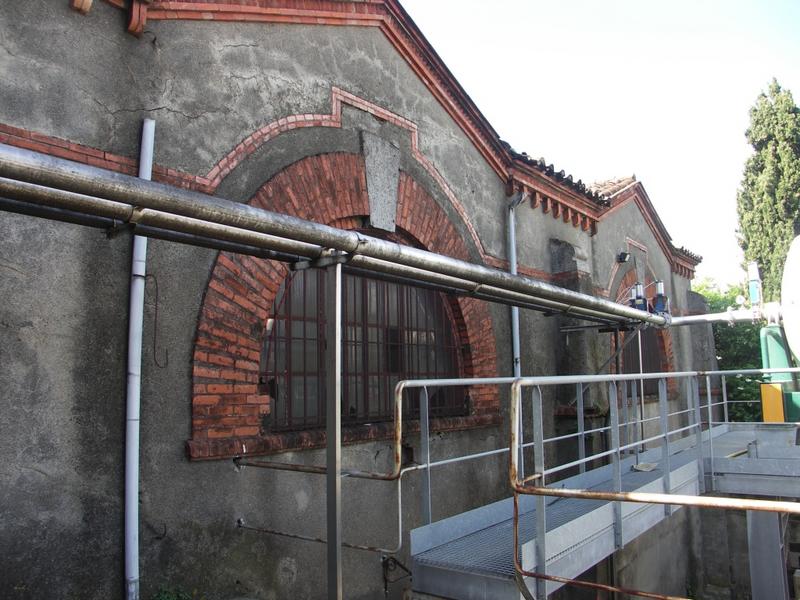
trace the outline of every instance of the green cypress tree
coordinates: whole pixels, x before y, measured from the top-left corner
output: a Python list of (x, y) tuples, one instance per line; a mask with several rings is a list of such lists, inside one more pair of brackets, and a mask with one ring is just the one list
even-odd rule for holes
[(755, 152), (747, 161), (737, 199), (739, 222), (739, 241), (747, 261), (756, 261), (760, 266), (765, 300), (779, 300), (781, 275), (790, 242), (800, 233), (800, 109), (795, 105), (791, 91), (782, 89), (774, 78), (766, 94), (762, 92), (750, 112), (750, 125), (745, 135)]

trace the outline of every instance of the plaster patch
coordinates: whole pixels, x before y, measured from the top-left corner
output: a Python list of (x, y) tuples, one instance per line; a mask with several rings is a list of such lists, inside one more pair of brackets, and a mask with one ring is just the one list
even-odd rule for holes
[(309, 496), (306, 491), (301, 489), (296, 491), (294, 495), (295, 497), (295, 502), (298, 512), (305, 512), (309, 505)]
[(295, 583), (297, 575), (297, 568), (296, 561), (290, 557), (284, 557), (279, 562), (277, 570), (277, 576), (279, 583), (282, 588), (287, 588)]

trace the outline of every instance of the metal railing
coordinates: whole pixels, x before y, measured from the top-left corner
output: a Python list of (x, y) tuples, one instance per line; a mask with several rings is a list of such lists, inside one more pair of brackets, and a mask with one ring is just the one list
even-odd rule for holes
[[(532, 387), (533, 414), (541, 417), (533, 421), (534, 473), (526, 477), (520, 472), (519, 451), (525, 447), (517, 427), (510, 426), (510, 460), (509, 479), (514, 495), (514, 546), (515, 568), (518, 575), (537, 578), (537, 592), (544, 597), (546, 580), (554, 578), (546, 574), (546, 496), (614, 501), (614, 535), (616, 548), (622, 548), (622, 502), (664, 504), (666, 515), (674, 505), (791, 513), (800, 515), (800, 503), (707, 496), (690, 496), (671, 493), (670, 473), (671, 437), (694, 431), (700, 493), (704, 492), (703, 426), (706, 425), (713, 485), (713, 425), (728, 422), (728, 402), (725, 378), (733, 376), (800, 372), (800, 369), (767, 369), (761, 370), (662, 373), (646, 374), (545, 377), (520, 378), (512, 384), (510, 420), (512, 424), (518, 421), (521, 410), (523, 388)], [(610, 439), (609, 449), (589, 456), (582, 452), (577, 460), (547, 468), (545, 462), (545, 444), (577, 437), (581, 449), (585, 448), (585, 432), (580, 426), (577, 433), (545, 439), (542, 427), (542, 386), (608, 384), (610, 424), (595, 431), (607, 432)], [(660, 462), (663, 493), (623, 491), (621, 465), (623, 451), (637, 448), (659, 441), (662, 450)], [(606, 457), (611, 461), (615, 491), (605, 491), (547, 487), (548, 476)], [(620, 422), (618, 402), (618, 385), (623, 382), (658, 379), (659, 416)], [(538, 572), (525, 570), (519, 560), (519, 494), (536, 495), (536, 561)], [(658, 420), (661, 431), (656, 435), (625, 443), (620, 440), (621, 427), (631, 424), (638, 425)], [(669, 413), (667, 383), (671, 379), (686, 381), (686, 407)], [(722, 377), (722, 400), (713, 403), (711, 377)], [(705, 379), (707, 420), (703, 421), (698, 378)], [(670, 429), (670, 419), (682, 418), (687, 415), (688, 424)], [(714, 421), (713, 408), (722, 405), (724, 421)], [(582, 401), (583, 393), (576, 396)]]
[[(432, 521), (431, 471), (435, 468), (510, 453), (509, 478), (514, 496), (514, 543), (515, 569), (520, 576), (553, 581), (653, 598), (675, 598), (657, 594), (567, 579), (546, 573), (544, 557), (546, 553), (546, 496), (582, 498), (615, 502), (615, 542), (622, 547), (622, 521), (621, 502), (658, 503), (665, 505), (665, 515), (670, 514), (672, 505), (754, 510), (800, 514), (800, 503), (734, 498), (677, 495), (670, 493), (670, 467), (671, 445), (676, 437), (695, 436), (694, 446), (703, 447), (703, 428), (706, 427), (713, 467), (713, 436), (710, 427), (728, 421), (728, 399), (725, 379), (733, 376), (796, 372), (800, 369), (772, 369), (764, 370), (661, 373), (649, 374), (533, 377), (529, 378), (498, 377), (494, 378), (405, 380), (396, 384), (394, 396), (393, 466), (388, 472), (372, 472), (342, 468), (342, 477), (396, 482), (397, 498), (397, 543), (391, 548), (342, 542), (344, 547), (393, 555), (402, 549), (403, 527), (402, 477), (418, 470), (422, 477), (421, 494), (422, 520), (425, 525)], [(508, 446), (460, 456), (431, 460), (428, 392), (435, 388), (462, 386), (507, 386), (511, 388), (510, 433)], [(624, 451), (636, 452), (657, 441), (662, 447), (661, 464), (664, 493), (622, 492), (620, 464)], [(578, 390), (577, 399), (578, 431), (544, 438), (542, 388), (574, 384)], [(573, 468), (584, 473), (586, 465), (598, 461), (609, 461), (617, 491), (610, 492), (546, 487), (548, 480)], [(518, 498), (520, 494), (537, 495), (537, 564), (541, 572), (526, 571), (519, 562), (519, 517)], [(420, 463), (404, 466), (402, 462), (402, 408), (404, 390), (420, 388)], [(658, 416), (641, 415), (620, 419), (619, 400), (625, 407), (628, 396), (618, 393), (618, 385), (627, 382), (637, 384), (642, 378), (659, 380)], [(589, 385), (608, 385), (610, 424), (589, 429), (584, 428), (584, 393)], [(545, 445), (567, 441), (575, 438), (578, 445), (578, 459), (547, 467), (545, 463)], [(266, 461), (235, 459), (237, 465), (326, 475), (326, 467)], [(685, 407), (679, 406), (670, 412), (667, 385), (669, 379), (685, 380)], [(532, 387), (530, 420), (533, 440), (525, 441), (522, 435), (522, 389)], [(247, 525), (240, 521), (238, 527), (301, 540), (328, 543), (324, 538)], [(590, 454), (585, 453), (587, 438), (603, 434), (609, 441), (608, 449)], [(640, 433), (639, 425), (658, 422), (661, 431), (656, 435), (627, 435), (623, 441), (620, 434), (627, 428)], [(721, 377), (722, 400), (713, 402), (711, 377)], [(533, 448), (533, 473), (525, 477), (524, 452)], [(704, 477), (703, 454), (698, 450), (697, 465), (701, 489)], [(701, 404), (699, 378), (705, 378), (706, 403)], [(634, 411), (639, 405), (635, 385), (631, 385), (631, 398)], [(713, 420), (713, 408), (722, 406), (723, 422)], [(706, 420), (701, 417), (704, 407), (708, 416)], [(670, 420), (678, 424), (670, 429)]]

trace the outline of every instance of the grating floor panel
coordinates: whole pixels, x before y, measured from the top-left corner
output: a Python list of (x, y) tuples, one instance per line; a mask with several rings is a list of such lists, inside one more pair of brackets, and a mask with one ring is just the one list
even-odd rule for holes
[[(514, 573), (512, 556), (513, 524), (513, 514), (508, 519), (416, 555), (415, 560), (422, 565), (501, 577), (512, 578)], [(547, 513), (547, 530), (551, 531), (602, 506), (606, 502), (600, 501), (566, 498), (557, 498), (548, 500)], [(623, 475), (623, 490), (632, 491), (660, 478), (663, 471), (657, 468), (649, 472), (631, 470)], [(520, 519), (520, 543), (525, 543), (535, 539), (535, 509), (521, 513)], [(671, 456), (671, 466), (673, 471), (697, 458), (693, 450), (687, 450)], [(590, 488), (599, 491), (611, 491), (614, 483), (610, 479)]]

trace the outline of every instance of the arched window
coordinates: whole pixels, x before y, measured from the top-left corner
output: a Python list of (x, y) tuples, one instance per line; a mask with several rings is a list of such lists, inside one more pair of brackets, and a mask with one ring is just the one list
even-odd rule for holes
[[(449, 302), (441, 293), (388, 281), (345, 273), (343, 277), (343, 343), (342, 422), (349, 424), (360, 424), (392, 419), (393, 413), (393, 393), (395, 384), (402, 379), (459, 377), (461, 372), (460, 354)], [(294, 430), (325, 426), (325, 387), (326, 367), (324, 355), (325, 315), (325, 273), (314, 269), (290, 273), (281, 285), (267, 330), (261, 380), (264, 390), (272, 399), (271, 429), (276, 430)], [(431, 416), (468, 415), (468, 404), (464, 389), (445, 388), (430, 398)], [(418, 416), (418, 394), (412, 391), (403, 412), (406, 417)]]

